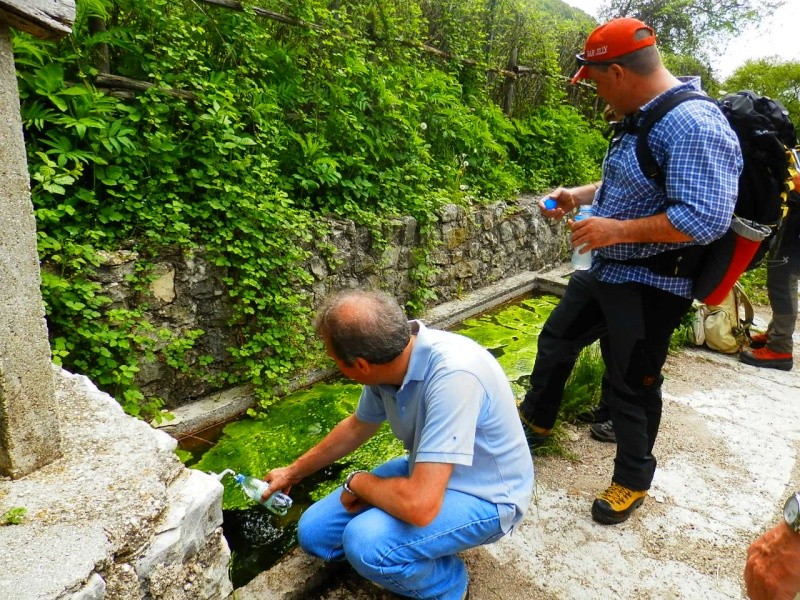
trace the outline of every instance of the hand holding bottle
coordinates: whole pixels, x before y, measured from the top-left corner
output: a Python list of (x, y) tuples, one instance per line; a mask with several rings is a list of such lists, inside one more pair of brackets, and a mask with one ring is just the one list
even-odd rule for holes
[(257, 502), (275, 514), (282, 516), (286, 514), (292, 505), (292, 501), (290, 497), (282, 492), (278, 491), (273, 492), (267, 499), (262, 501), (262, 497), (269, 490), (270, 486), (269, 482), (248, 475), (238, 474), (234, 477), (248, 497)]

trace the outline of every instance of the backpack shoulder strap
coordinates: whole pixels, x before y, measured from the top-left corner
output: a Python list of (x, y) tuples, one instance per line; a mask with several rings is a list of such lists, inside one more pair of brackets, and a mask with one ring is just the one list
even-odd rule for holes
[(643, 120), (637, 131), (636, 154), (639, 165), (646, 177), (653, 179), (661, 186), (665, 186), (666, 175), (655, 159), (649, 146), (648, 139), (649, 133), (654, 124), (676, 106), (688, 100), (695, 99), (709, 101), (716, 104), (715, 100), (700, 92), (688, 90), (670, 96), (654, 105), (647, 111)]

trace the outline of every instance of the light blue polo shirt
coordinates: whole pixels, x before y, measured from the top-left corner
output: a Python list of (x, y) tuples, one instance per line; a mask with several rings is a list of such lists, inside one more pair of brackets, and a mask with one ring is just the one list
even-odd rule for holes
[(534, 477), (533, 463), (518, 415), (515, 401), (507, 377), (496, 360), (487, 350), (468, 338), (449, 332), (427, 328), (419, 321), (411, 321), (412, 330), (416, 335), (407, 372), (400, 388), (389, 385), (364, 387), (355, 415), (362, 422), (380, 423), (387, 419), (392, 430), (408, 451), (410, 468), (420, 462), (447, 463), (455, 466), (447, 487), (497, 504), (502, 528), (506, 533), (521, 519), (531, 500)]

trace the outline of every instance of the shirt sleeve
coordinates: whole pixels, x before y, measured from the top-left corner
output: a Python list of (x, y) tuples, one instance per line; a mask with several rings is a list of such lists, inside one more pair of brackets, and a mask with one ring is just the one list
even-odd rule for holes
[(471, 465), (473, 460), (475, 437), (479, 417), (485, 396), (485, 391), (479, 380), (473, 374), (461, 371), (456, 371), (433, 380), (426, 391), (425, 414), (425, 423), (416, 455), (416, 462), (434, 462), (465, 465)]
[(371, 386), (364, 386), (356, 408), (355, 415), (361, 422), (376, 423), (380, 423), (386, 420), (386, 410), (378, 389)]
[(734, 133), (727, 126), (722, 115), (717, 119), (706, 119), (702, 125), (698, 123), (678, 136), (670, 147), (666, 175), (666, 192), (671, 202), (666, 211), (668, 219), (680, 231), (690, 236), (699, 244), (707, 244), (722, 236), (729, 228), (738, 192), (738, 179), (742, 164), (740, 147)]

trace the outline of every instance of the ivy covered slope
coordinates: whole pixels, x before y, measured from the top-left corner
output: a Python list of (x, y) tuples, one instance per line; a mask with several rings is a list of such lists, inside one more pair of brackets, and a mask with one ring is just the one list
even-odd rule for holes
[[(591, 24), (548, 16), (539, 3), (467, 0), (458, 3), (406, 0), (282, 3), (263, 0), (238, 12), (196, 0), (78, 0), (78, 17), (72, 37), (55, 45), (15, 33), (14, 45), (43, 272), (43, 289), (55, 361), (87, 376), (118, 399), (129, 413), (146, 417), (158, 415), (163, 400), (143, 396), (135, 381), (140, 360), (164, 360), (174, 368), (201, 370), (210, 359), (190, 352), (203, 331), (180, 335), (149, 326), (143, 304), (121, 307), (102, 296), (90, 276), (102, 250), (134, 249), (141, 258), (135, 284), (148, 285), (148, 261), (167, 246), (189, 252), (201, 247), (230, 274), (225, 284), (235, 304), (233, 323), (241, 332), (241, 344), (229, 349), (237, 367), (214, 385), (253, 383), (267, 402), (270, 390), (285, 381), (308, 352), (310, 304), (300, 291), (309, 276), (298, 267), (311, 243), (320, 237), (321, 215), (348, 217), (370, 227), (393, 215), (413, 215), (424, 228), (440, 204), (488, 202), (559, 184), (573, 184), (596, 177), (604, 143), (596, 128), (566, 101), (565, 75), (572, 71), (574, 50)], [(110, 93), (99, 87), (106, 63), (110, 74), (155, 84), (144, 92)], [(501, 74), (513, 52), (535, 74), (517, 78), (513, 100), (501, 111), (509, 80)], [(410, 310), (421, 309), (433, 296), (421, 280)], [(295, 25), (267, 18), (260, 9), (288, 15)], [(427, 272), (423, 248), (420, 273)]]

